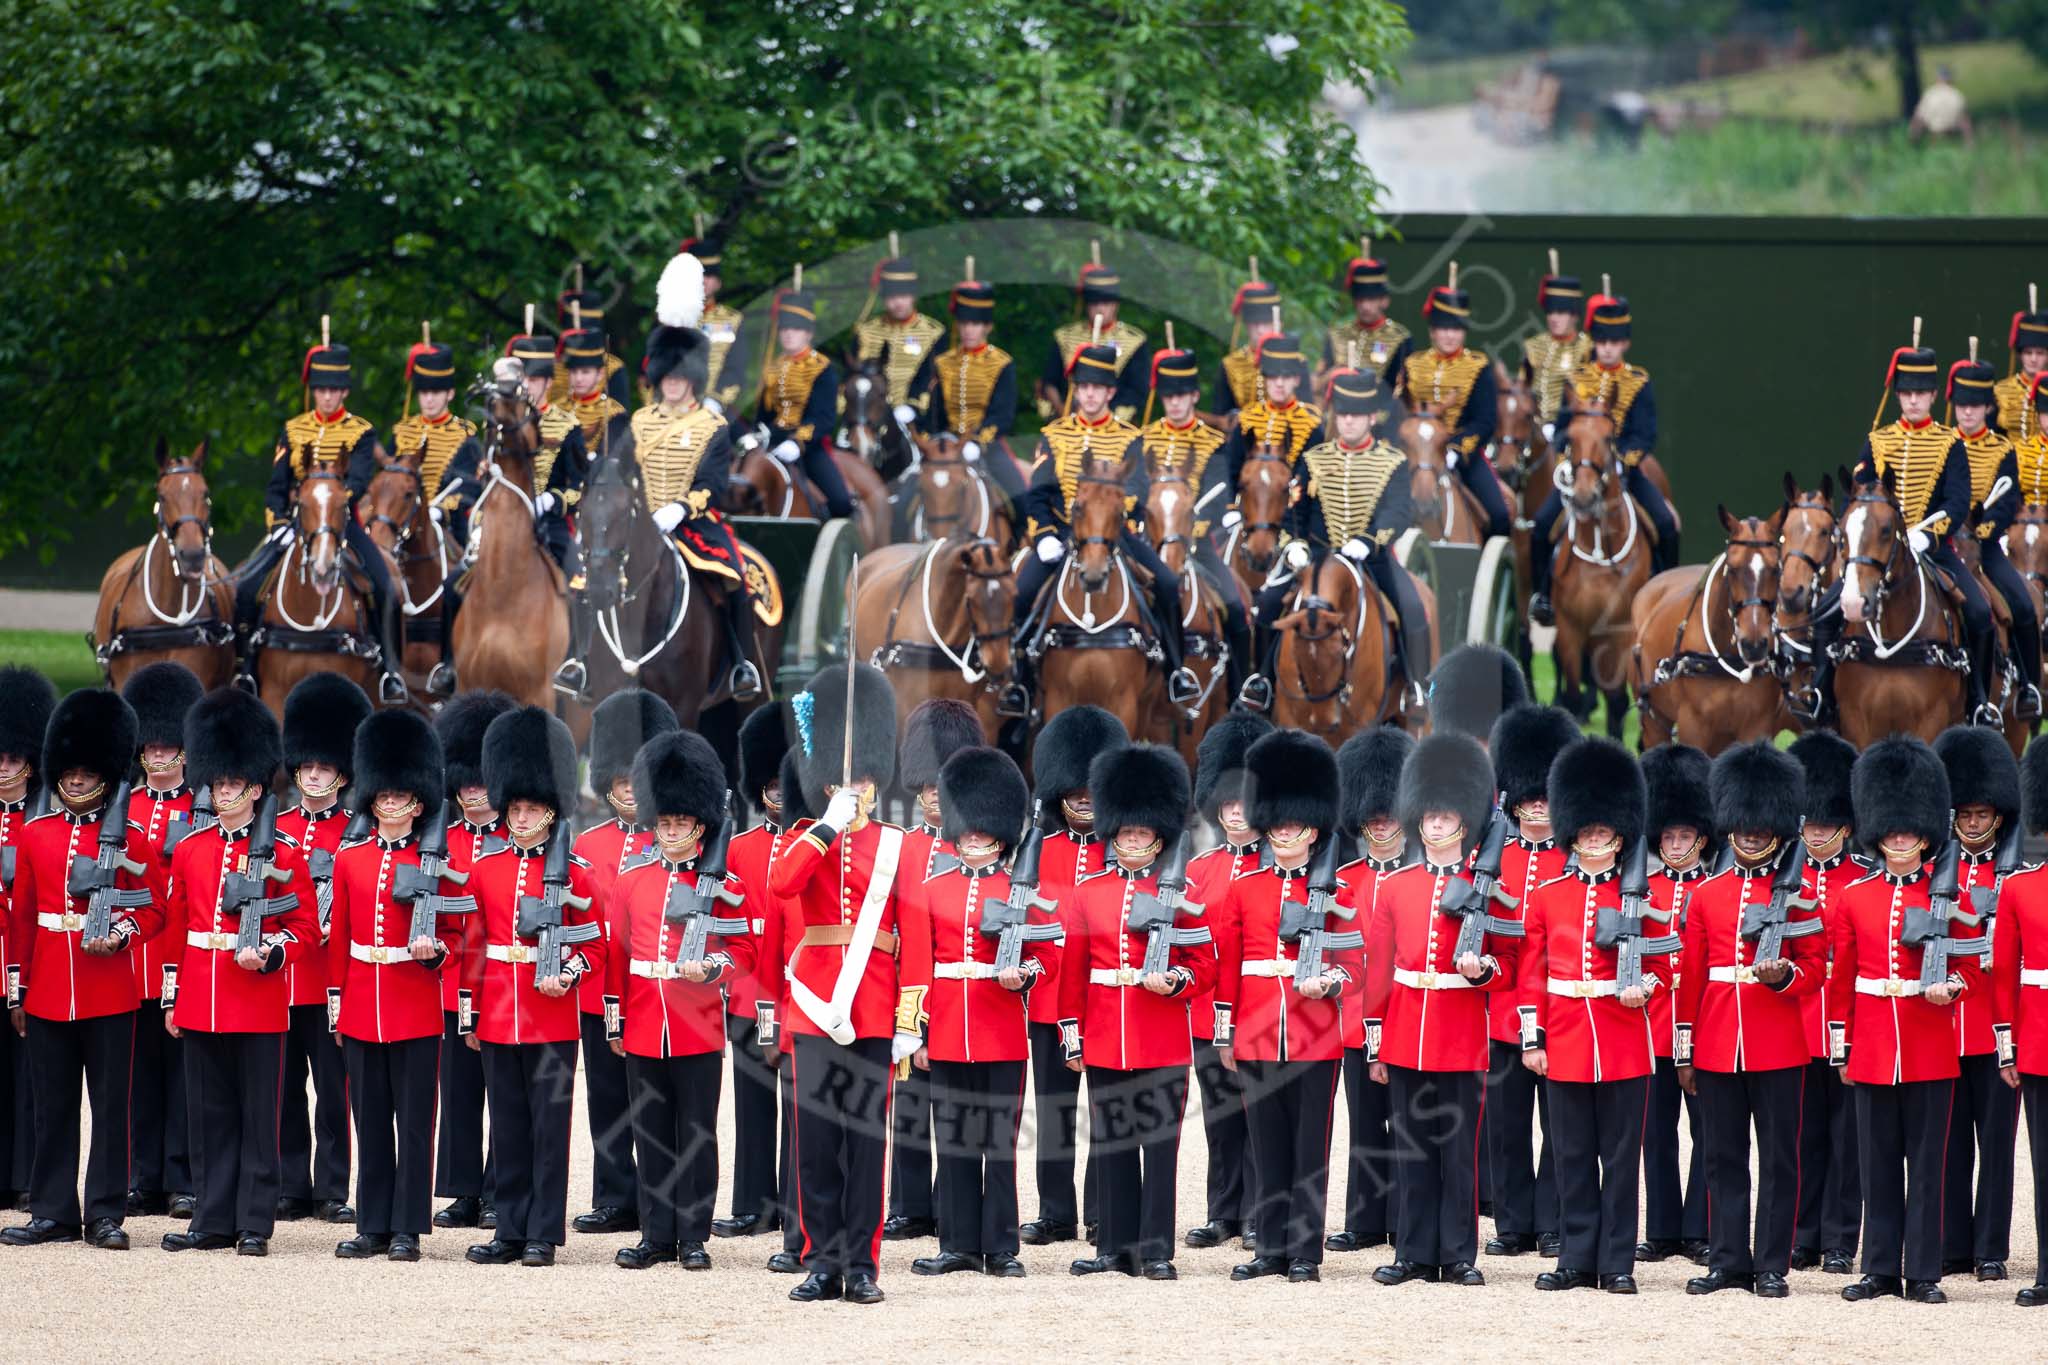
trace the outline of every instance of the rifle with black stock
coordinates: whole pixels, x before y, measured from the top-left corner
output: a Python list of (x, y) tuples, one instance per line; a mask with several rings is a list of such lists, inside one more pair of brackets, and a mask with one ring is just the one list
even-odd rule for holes
[(87, 909), (80, 926), (81, 942), (90, 943), (111, 938), (113, 910), (147, 907), (152, 895), (145, 887), (126, 891), (116, 885), (118, 874), (143, 875), (146, 869), (127, 857), (126, 848), (129, 827), (128, 812), (131, 784), (125, 780), (116, 786), (107, 805), (102, 809), (95, 856), (76, 854), (72, 860), (66, 887), (67, 895), (88, 897)]
[(1600, 907), (1596, 913), (1595, 944), (1617, 950), (1616, 981), (1618, 994), (1643, 986), (1642, 960), (1645, 955), (1675, 953), (1682, 944), (1676, 932), (1652, 938), (1647, 936), (1646, 924), (1669, 926), (1674, 913), (1657, 909), (1649, 898), (1648, 841), (1639, 837), (1624, 855), (1620, 876), (1621, 907)]
[(252, 822), (242, 871), (230, 873), (224, 878), (221, 896), (222, 908), (239, 914), (235, 951), (260, 948), (264, 923), (298, 907), (297, 892), (276, 896), (267, 895), (269, 882), (290, 882), (290, 873), (275, 866), (278, 801), (272, 793), (262, 795)]
[(1032, 815), (1009, 874), (1010, 893), (1004, 898), (988, 897), (983, 900), (980, 933), (997, 937), (997, 949), (993, 968), (997, 975), (1008, 969), (1021, 966), (1025, 943), (1059, 940), (1063, 928), (1056, 922), (1029, 923), (1028, 915), (1034, 909), (1050, 915), (1058, 910), (1055, 903), (1038, 895), (1042, 847), (1045, 835), (1041, 824), (1043, 801), (1034, 797)]
[(596, 922), (564, 923), (564, 908), (581, 911), (590, 907), (590, 899), (570, 891), (570, 833), (558, 823), (550, 835), (543, 861), (541, 896), (520, 896), (515, 912), (515, 934), (537, 941), (533, 955), (536, 983), (559, 978), (565, 969), (566, 949), (575, 944), (600, 939), (603, 930)]
[(731, 791), (727, 789), (718, 827), (700, 855), (693, 882), (677, 878), (664, 908), (664, 919), (682, 929), (682, 939), (676, 961), (680, 963), (701, 962), (706, 958), (709, 935), (731, 936), (748, 933), (748, 919), (718, 915), (718, 907), (740, 907), (745, 899), (725, 885), (731, 832)]
[(1338, 840), (1332, 831), (1324, 835), (1308, 870), (1306, 902), (1282, 900), (1279, 938), (1297, 944), (1293, 978), (1296, 989), (1324, 974), (1326, 953), (1331, 950), (1363, 949), (1363, 934), (1357, 929), (1331, 931), (1325, 927), (1331, 914), (1344, 921), (1354, 920), (1356, 912), (1339, 901)]
[(1186, 899), (1188, 861), (1186, 832), (1176, 832), (1160, 859), (1156, 894), (1140, 892), (1134, 894), (1127, 921), (1129, 930), (1147, 935), (1146, 949), (1140, 970), (1141, 977), (1166, 971), (1171, 950), (1175, 947), (1192, 946), (1210, 941), (1210, 931), (1205, 927), (1184, 929), (1174, 927), (1180, 913), (1201, 917), (1207, 909)]

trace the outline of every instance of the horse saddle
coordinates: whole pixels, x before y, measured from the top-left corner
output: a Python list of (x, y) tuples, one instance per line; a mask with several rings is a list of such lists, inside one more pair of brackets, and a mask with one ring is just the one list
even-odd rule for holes
[[(2002, 634), (2009, 633), (2012, 623), (2011, 610), (2003, 595), (1994, 588), (1985, 574), (1977, 557), (1966, 553), (1963, 557), (1966, 571), (1972, 576), (1978, 589), (1989, 605), (1995, 629)], [(1922, 559), (1922, 563), (1933, 573), (1935, 580), (1959, 619), (1964, 609), (1965, 598), (1960, 585), (1943, 566), (1930, 559)]]

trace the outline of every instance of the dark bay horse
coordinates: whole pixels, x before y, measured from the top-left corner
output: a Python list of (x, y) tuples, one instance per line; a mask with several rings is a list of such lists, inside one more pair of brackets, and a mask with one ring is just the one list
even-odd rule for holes
[(352, 678), (374, 697), (381, 648), (369, 585), (351, 566), (344, 553), (347, 520), (352, 514), (345, 472), (338, 461), (314, 461), (299, 480), (290, 508), (292, 537), (274, 573), (251, 644), (258, 649), (255, 672), (259, 696), (281, 720), (285, 698), (300, 680), (317, 672), (337, 672)]
[(1039, 638), (1040, 717), (1048, 717), (1076, 704), (1093, 703), (1112, 711), (1132, 734), (1145, 732), (1164, 695), (1164, 678), (1157, 662), (1157, 647), (1143, 628), (1145, 589), (1118, 546), (1125, 529), (1126, 466), (1120, 460), (1093, 458), (1082, 466), (1070, 508), (1070, 546), (1051, 585), (1046, 627)]
[(1968, 665), (1960, 617), (1932, 570), (1911, 553), (1905, 516), (1888, 479), (1882, 484), (1853, 486), (1842, 512), (1839, 534), (1842, 551), (1842, 655), (1836, 668), (1834, 688), (1842, 736), (1860, 748), (1893, 733), (1915, 734), (1931, 742), (1944, 729), (1963, 720), (1968, 692), (1964, 675)]
[(399, 566), (395, 581), (400, 597), (404, 652), (402, 670), (415, 694), (423, 694), (425, 676), (439, 659), (444, 597), (461, 555), (426, 504), (420, 466), (421, 450), (382, 457), (357, 505), (367, 535)]
[(132, 672), (148, 663), (165, 660), (185, 664), (209, 690), (230, 680), (234, 664), (233, 594), (225, 566), (212, 553), (211, 501), (203, 470), (209, 445), (203, 439), (187, 457), (173, 459), (161, 438), (156, 447), (156, 534), (143, 545), (126, 551), (109, 566), (101, 583), (93, 633), (96, 659), (108, 684), (118, 690)]
[(1487, 521), (1477, 500), (1449, 465), (1448, 449), (1453, 430), (1441, 417), (1423, 411), (1406, 416), (1397, 426), (1395, 443), (1407, 457), (1414, 522), (1427, 540), (1443, 543), (1479, 545), (1485, 542)]
[(1197, 520), (1195, 490), (1186, 473), (1153, 470), (1148, 477), (1145, 517), (1145, 533), (1164, 564), (1181, 578), (1184, 612), (1180, 623), (1185, 663), (1202, 688), (1194, 702), (1176, 706), (1161, 693), (1161, 704), (1153, 719), (1153, 741), (1177, 747), (1192, 771), (1201, 737), (1227, 710), (1231, 699), (1224, 684), (1229, 673), (1224, 625), (1225, 606), (1217, 586), (1209, 582), (1193, 558)]
[(552, 676), (568, 651), (568, 624), (565, 583), (561, 571), (535, 535), (534, 458), (541, 440), (535, 411), (524, 395), (486, 384), (479, 389), (487, 413), (481, 434), (485, 454), (478, 471), (482, 487), (470, 513), (463, 606), (456, 619), (452, 649), (465, 688), (501, 690), (527, 704), (553, 709)]

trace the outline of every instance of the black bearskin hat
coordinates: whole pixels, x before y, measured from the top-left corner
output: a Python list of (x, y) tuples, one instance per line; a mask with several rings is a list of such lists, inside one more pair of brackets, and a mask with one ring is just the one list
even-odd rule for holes
[(1551, 769), (1548, 791), (1552, 827), (1560, 844), (1569, 846), (1585, 828), (1597, 824), (1615, 829), (1625, 849), (1644, 835), (1647, 801), (1644, 779), (1637, 759), (1618, 743), (1601, 737), (1583, 737), (1561, 752)]
[(1177, 752), (1164, 746), (1140, 743), (1108, 749), (1096, 755), (1088, 770), (1087, 786), (1094, 805), (1094, 830), (1105, 840), (1112, 840), (1125, 827), (1150, 827), (1168, 841), (1183, 830), (1192, 803), (1191, 781), (1185, 765)]
[(1244, 710), (1231, 710), (1210, 727), (1199, 741), (1193, 791), (1196, 810), (1205, 818), (1214, 822), (1219, 807), (1227, 801), (1249, 801), (1245, 754), (1255, 742), (1274, 732), (1274, 725), (1262, 715)]
[(507, 812), (512, 802), (523, 799), (545, 805), (564, 818), (574, 811), (577, 798), (578, 758), (573, 737), (564, 723), (544, 709), (528, 705), (505, 712), (490, 722), (482, 743), (482, 771), (491, 806), (501, 813)]
[(0, 755), (13, 755), (25, 758), (40, 771), (43, 751), (51, 716), (58, 704), (54, 686), (43, 674), (25, 665), (0, 666)]
[(1337, 752), (1340, 794), (1340, 820), (1347, 831), (1354, 833), (1371, 820), (1395, 816), (1398, 808), (1402, 767), (1417, 743), (1406, 731), (1392, 726), (1377, 726), (1352, 735)]
[(1805, 816), (1818, 825), (1854, 827), (1855, 817), (1851, 794), (1851, 774), (1857, 755), (1854, 746), (1833, 731), (1819, 730), (1802, 735), (1789, 746), (1788, 752), (1801, 764), (1805, 777), (1804, 788)]
[(135, 712), (119, 694), (103, 687), (72, 692), (56, 703), (42, 740), (39, 773), (51, 789), (67, 770), (84, 768), (100, 776), (110, 787), (128, 775), (136, 759), (138, 726)]
[(516, 704), (508, 694), (494, 690), (465, 691), (447, 703), (436, 718), (435, 727), (443, 748), (447, 793), (452, 799), (462, 788), (484, 785), (482, 749), (485, 732), (493, 720), (514, 708)]
[(286, 771), (292, 773), (307, 762), (330, 765), (346, 777), (350, 776), (355, 731), (374, 707), (358, 683), (339, 673), (325, 672), (309, 675), (291, 689), (285, 700), (283, 711), (283, 746)]
[(149, 664), (131, 674), (122, 687), (122, 696), (135, 711), (138, 724), (138, 747), (154, 743), (182, 748), (184, 741), (184, 719), (191, 706), (203, 695), (204, 687), (194, 673), (183, 664), (167, 660)]
[(2000, 732), (1977, 726), (1952, 726), (1938, 736), (1933, 745), (1948, 774), (1951, 806), (1956, 809), (1980, 803), (1992, 807), (2009, 827), (2019, 816), (2021, 802), (2018, 763)]
[(1484, 739), (1500, 714), (1529, 700), (1528, 683), (1519, 663), (1504, 650), (1489, 644), (1463, 644), (1443, 655), (1428, 680), (1428, 706), (1432, 728), (1437, 733), (1453, 732)]
[(945, 763), (938, 774), (943, 838), (956, 843), (967, 834), (978, 833), (1000, 840), (1006, 849), (1016, 846), (1030, 813), (1030, 793), (1022, 772), (1008, 755), (992, 747), (974, 746), (959, 749)]
[(1856, 840), (1872, 851), (1891, 833), (1910, 833), (1926, 841), (1930, 847), (1939, 847), (1950, 833), (1951, 803), (1947, 772), (1940, 758), (1930, 746), (1916, 737), (1895, 736), (1873, 743), (1858, 756), (1850, 776)]
[(816, 818), (807, 803), (801, 782), (800, 761), (800, 750), (793, 746), (784, 755), (780, 765), (779, 775), (782, 804), (779, 824), (786, 829), (802, 821)]
[(915, 793), (937, 783), (941, 769), (953, 754), (967, 748), (984, 746), (988, 741), (975, 708), (955, 699), (934, 697), (920, 703), (904, 718), (898, 768), (900, 783), (907, 792)]
[(254, 696), (229, 685), (206, 693), (187, 713), (184, 742), (187, 758), (187, 782), (193, 787), (210, 786), (223, 779), (238, 778), (259, 786), (269, 786), (283, 761), (281, 730), (268, 708)]
[[(763, 789), (777, 782), (782, 759), (790, 750), (786, 707), (778, 702), (756, 707), (740, 725), (738, 741), (739, 798), (758, 807)], [(784, 800), (788, 799), (791, 790), (785, 785)]]
[(655, 693), (639, 688), (626, 688), (607, 697), (594, 708), (589, 739), (589, 782), (592, 790), (602, 799), (617, 778), (632, 778), (638, 791), (634, 757), (648, 741), (677, 729), (679, 722), (670, 704)]
[[(806, 805), (822, 812), (828, 799), (826, 789), (840, 785), (844, 758), (843, 741), (848, 729), (846, 664), (823, 668), (791, 702), (798, 721), (800, 762)], [(855, 663), (852, 729), (852, 778), (873, 780), (878, 795), (886, 793), (895, 771), (897, 727), (895, 694), (886, 674), (871, 664)]]
[[(1764, 832), (1787, 843), (1798, 834), (1805, 805), (1804, 772), (1796, 758), (1763, 739), (1731, 747), (1713, 760), (1711, 776), (1712, 812), (1716, 829), (1721, 833)], [(1646, 775), (1650, 766), (1647, 755), (1644, 761)]]
[(1526, 702), (1503, 712), (1493, 725), (1487, 749), (1494, 765), (1501, 807), (1512, 817), (1519, 804), (1546, 797), (1550, 769), (1557, 756), (1582, 735), (1577, 721), (1562, 708)]
[(2029, 745), (2020, 762), (2023, 809), (2026, 833), (2036, 837), (2048, 829), (2048, 744), (2037, 736)]
[(356, 731), (351, 768), (359, 808), (365, 810), (381, 791), (410, 792), (431, 812), (444, 801), (444, 762), (440, 739), (429, 722), (418, 713), (403, 709), (389, 709), (373, 713)]
[(727, 778), (723, 764), (710, 742), (694, 731), (677, 728), (654, 735), (638, 751), (630, 769), (639, 822), (649, 825), (662, 816), (695, 817), (708, 831), (716, 827), (724, 810)]
[(1063, 797), (1089, 786), (1092, 762), (1100, 755), (1126, 746), (1130, 739), (1121, 721), (1107, 710), (1090, 704), (1065, 708), (1042, 725), (1031, 754), (1031, 776), (1036, 794), (1050, 812)]
[(1454, 811), (1463, 819), (1462, 848), (1467, 851), (1476, 845), (1495, 806), (1494, 773), (1487, 755), (1475, 737), (1460, 733), (1431, 734), (1417, 742), (1404, 760), (1400, 775), (1396, 814), (1412, 838), (1419, 840), (1419, 825), (1429, 811)]
[(1689, 745), (1668, 742), (1642, 753), (1640, 763), (1647, 793), (1647, 834), (1653, 840), (1660, 839), (1665, 830), (1675, 827), (1692, 827), (1710, 844), (1724, 827), (1718, 824), (1713, 774), (1716, 766), (1703, 751)]
[(1339, 773), (1335, 754), (1324, 740), (1299, 730), (1281, 729), (1257, 741), (1246, 751), (1244, 762), (1249, 794), (1247, 821), (1262, 832), (1292, 823), (1311, 827), (1326, 835), (1335, 830), (1339, 811)]

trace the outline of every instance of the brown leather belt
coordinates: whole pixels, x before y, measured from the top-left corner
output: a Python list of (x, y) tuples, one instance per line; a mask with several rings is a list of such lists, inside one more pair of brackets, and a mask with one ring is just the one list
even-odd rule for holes
[[(799, 947), (824, 946), (847, 947), (852, 939), (855, 927), (851, 925), (807, 926), (800, 941)], [(879, 930), (874, 934), (873, 949), (886, 955), (894, 955), (897, 945), (897, 936), (887, 930)]]

